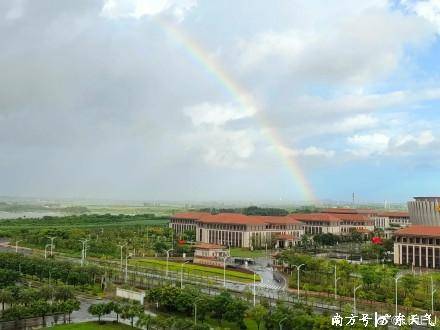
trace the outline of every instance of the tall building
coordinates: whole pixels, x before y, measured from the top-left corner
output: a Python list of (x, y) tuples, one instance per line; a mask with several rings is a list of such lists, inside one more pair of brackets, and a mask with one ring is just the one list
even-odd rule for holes
[(440, 197), (414, 197), (414, 200), (408, 202), (408, 207), (410, 218), (410, 222), (415, 225), (436, 226), (440, 226)]

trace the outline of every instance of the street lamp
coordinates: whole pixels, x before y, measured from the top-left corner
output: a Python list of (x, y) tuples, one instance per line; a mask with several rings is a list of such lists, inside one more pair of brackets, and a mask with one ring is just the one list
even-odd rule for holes
[(168, 277), (168, 269), (169, 259), (169, 255), (170, 251), (174, 250), (172, 249), (168, 249), (170, 250), (166, 250), (167, 257), (166, 258), (166, 277)]
[(334, 279), (334, 297), (336, 301), (337, 297), (337, 283), (339, 279), (340, 281), (340, 277), (337, 277), (337, 267), (335, 264)]
[(17, 240), (15, 243), (15, 252), (18, 253), (18, 243), (22, 241), (23, 240)]
[(282, 318), (278, 323), (279, 323), (279, 330), (282, 330), (282, 322), (283, 322), (288, 318), (286, 317)]
[(51, 247), (51, 244), (46, 244), (45, 248), (44, 252), (45, 250), (45, 259), (47, 259), (47, 249), (50, 245)]
[(298, 302), (299, 304), (300, 294), (300, 268), (303, 266), (305, 266), (305, 264), (300, 264), (302, 265), (291, 265), (297, 269), (297, 296)]
[(397, 274), (395, 278), (395, 315), (399, 314), (398, 313), (398, 296), (397, 298), (398, 290), (398, 281), (402, 276), (401, 274)]
[(255, 308), (256, 302), (256, 272), (252, 270), (253, 272), (253, 305)]
[(124, 277), (125, 283), (127, 283), (128, 275), (128, 258), (129, 258), (132, 256), (130, 255), (127, 253), (126, 252), (125, 261), (125, 279)]
[(223, 261), (223, 286), (226, 287), (226, 261), (228, 257), (229, 256), (226, 256), (222, 257)]
[(434, 312), (434, 295), (437, 290), (435, 289), (434, 288), (433, 278), (431, 275), (431, 310), (433, 314)]
[(362, 287), (362, 285), (360, 285), (356, 287), (355, 286), (354, 291), (354, 314), (357, 314), (356, 307), (356, 291)]
[(118, 244), (118, 245), (120, 248), (120, 267), (122, 270), (123, 264), (123, 248), (128, 244), (126, 243), (124, 244)]
[(197, 303), (199, 302), (200, 298), (199, 299), (195, 299), (194, 304), (193, 302), (194, 308), (194, 323), (196, 326), (197, 322)]
[(51, 247), (50, 256), (54, 256), (53, 255), (54, 239), (57, 237), (52, 236), (54, 237), (46, 237), (49, 238), (51, 241), (50, 245)]
[(84, 240), (78, 240), (82, 243), (81, 260), (81, 266), (85, 265), (84, 264), (85, 254), (86, 245), (88, 240), (86, 239), (82, 239)]
[(187, 263), (189, 263), (189, 260), (185, 261), (185, 262), (181, 264), (180, 282), (180, 287), (182, 290), (183, 286), (183, 266)]

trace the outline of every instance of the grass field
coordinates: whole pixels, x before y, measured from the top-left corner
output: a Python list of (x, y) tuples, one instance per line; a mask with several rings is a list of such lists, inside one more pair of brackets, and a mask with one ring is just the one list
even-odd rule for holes
[(53, 329), (68, 330), (124, 330), (133, 329), (133, 328), (127, 325), (120, 324), (114, 323), (101, 323), (103, 324), (96, 322), (87, 322), (83, 323), (70, 324), (62, 325), (58, 325), (52, 328)]
[(244, 248), (232, 248), (230, 250), (231, 252), (231, 256), (234, 257), (253, 258), (261, 257), (265, 256), (266, 252), (265, 250), (256, 250), (252, 251), (248, 249)]
[[(195, 275), (208, 276), (216, 277), (222, 280), (223, 276), (223, 269), (219, 268), (198, 265), (192, 264), (184, 264), (184, 273), (188, 272)], [(143, 259), (134, 259), (129, 262), (133, 265), (137, 265), (142, 267), (155, 268), (163, 270), (167, 269), (166, 268), (166, 261), (157, 259), (149, 258), (145, 258)], [(226, 270), (226, 276), (227, 280), (242, 282), (248, 283), (253, 281), (253, 274), (242, 273), (242, 272), (231, 270)], [(181, 271), (181, 263), (173, 262), (169, 261), (169, 271)], [(258, 274), (255, 280), (260, 281)]]

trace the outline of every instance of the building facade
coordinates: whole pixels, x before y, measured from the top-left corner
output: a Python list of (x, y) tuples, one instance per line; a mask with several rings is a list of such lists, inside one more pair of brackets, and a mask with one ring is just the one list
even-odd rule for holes
[(398, 230), (394, 234), (394, 264), (401, 264), (412, 265), (416, 267), (440, 269), (440, 227), (418, 225), (414, 225)]
[(223, 267), (224, 264), (229, 256), (229, 252), (224, 246), (213, 244), (203, 243), (199, 243), (195, 245), (195, 247), (193, 263), (197, 264), (208, 265), (212, 266)]
[(410, 218), (410, 222), (415, 225), (440, 226), (440, 197), (414, 197), (414, 200), (408, 202), (408, 207)]

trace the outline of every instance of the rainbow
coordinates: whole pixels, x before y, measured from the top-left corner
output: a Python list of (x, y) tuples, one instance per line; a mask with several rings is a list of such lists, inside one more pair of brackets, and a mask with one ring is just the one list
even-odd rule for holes
[(262, 111), (258, 111), (259, 108), (251, 94), (236, 82), (198, 43), (173, 25), (158, 17), (154, 19), (165, 31), (169, 36), (183, 46), (185, 49), (197, 63), (203, 66), (206, 71), (218, 81), (237, 102), (242, 108), (253, 113), (264, 133), (278, 152), (292, 175), (297, 186), (306, 200), (313, 202), (317, 200), (310, 183), (294, 157), (285, 146), (280, 136), (270, 125), (266, 125), (267, 120), (265, 119)]

